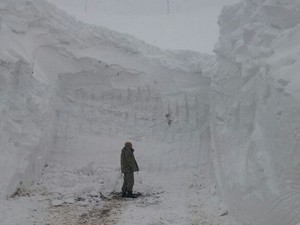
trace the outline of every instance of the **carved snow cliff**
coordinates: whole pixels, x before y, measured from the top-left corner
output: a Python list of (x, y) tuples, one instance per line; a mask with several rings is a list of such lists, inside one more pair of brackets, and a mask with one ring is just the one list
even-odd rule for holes
[(234, 6), (224, 8), (219, 18), (220, 28), (220, 37), (216, 50), (218, 65), (217, 71), (212, 80), (212, 87), (214, 94), (214, 102), (212, 106), (211, 131), (211, 158), (219, 191), (231, 209), (241, 219), (255, 225), (297, 225), (300, 221), (300, 156), (300, 79), (299, 75), (300, 67), (300, 3), (296, 0), (283, 1), (275, 0), (246, 0)]

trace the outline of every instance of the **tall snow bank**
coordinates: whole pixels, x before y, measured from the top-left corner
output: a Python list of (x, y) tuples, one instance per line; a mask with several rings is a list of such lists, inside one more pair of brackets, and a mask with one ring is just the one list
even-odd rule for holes
[(295, 225), (300, 223), (300, 156), (300, 80), (299, 76), (300, 66), (300, 2), (296, 0), (246, 0), (236, 5), (224, 8), (219, 18), (220, 28), (220, 35), (219, 42), (215, 49), (219, 65), (212, 81), (214, 96), (211, 125), (211, 155), (218, 187), (220, 192), (228, 205), (242, 220), (255, 225)]
[(0, 123), (0, 147), (1, 151), (0, 164), (0, 198), (13, 194), (19, 184), (27, 184), (31, 181), (39, 174), (45, 163), (45, 152), (48, 150), (51, 130), (51, 123), (52, 113), (49, 107), (51, 103), (51, 87), (48, 82), (42, 69), (37, 70), (39, 64), (34, 62), (34, 52), (38, 47), (35, 39), (39, 32), (31, 32), (38, 27), (38, 20), (42, 18), (40, 11), (34, 5), (29, 2), (23, 1), (17, 3), (16, 1), (2, 1), (0, 5), (1, 17), (1, 24), (0, 37), (1, 41), (0, 48), (0, 111), (1, 118)]

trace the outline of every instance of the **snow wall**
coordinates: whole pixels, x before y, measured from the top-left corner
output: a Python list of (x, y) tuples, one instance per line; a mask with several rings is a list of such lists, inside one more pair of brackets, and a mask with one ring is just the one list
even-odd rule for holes
[[(157, 158), (161, 155), (160, 148), (178, 163), (178, 167), (197, 167), (199, 163), (199, 146), (207, 143), (199, 143), (208, 135), (209, 117), (209, 79), (200, 76), (202, 67), (208, 68), (215, 62), (214, 57), (186, 51), (174, 52), (162, 51), (132, 37), (103, 28), (82, 24), (45, 1), (39, 0), (3, 0), (0, 4), (0, 41), (0, 135), (1, 140), (0, 175), (0, 198), (10, 197), (20, 185), (28, 185), (38, 179), (44, 168), (50, 160), (72, 157), (78, 159), (77, 167), (85, 167), (93, 158), (93, 153), (98, 152), (101, 141), (109, 144), (100, 149), (112, 148), (111, 143), (117, 148), (119, 161), (119, 149), (127, 138), (138, 143), (142, 136), (153, 136), (159, 140)], [(162, 161), (152, 163), (149, 168), (159, 168), (163, 163), (167, 168), (162, 169), (172, 169), (172, 163), (167, 164)], [(80, 156), (90, 154), (89, 162), (83, 162)], [(179, 153), (186, 149), (184, 161)], [(173, 141), (177, 139), (183, 140), (180, 145)], [(168, 120), (172, 119), (172, 128), (168, 124)], [(161, 141), (166, 144), (161, 148)], [(129, 128), (135, 132), (128, 132)]]
[(219, 42), (215, 50), (219, 66), (212, 78), (212, 87), (214, 98), (212, 105), (211, 132), (211, 158), (219, 191), (232, 211), (243, 221), (256, 225), (295, 225), (300, 223), (300, 118), (300, 80), (299, 76), (300, 66), (300, 2), (296, 0), (246, 0), (236, 5), (224, 8), (219, 18), (220, 30)]
[[(3, 1), (0, 3), (1, 21), (0, 39), (1, 37), (0, 54), (0, 113), (1, 117), (0, 124), (0, 144), (1, 148), (0, 167), (0, 175), (1, 179), (0, 188), (0, 198), (12, 195), (20, 184), (27, 185), (40, 175), (40, 172), (44, 166), (46, 159), (46, 152), (51, 149), (51, 143), (53, 113), (50, 106), (52, 101), (53, 86), (50, 83), (43, 67), (34, 56), (39, 45), (44, 45), (36, 37), (43, 34), (45, 32), (29, 33), (30, 29), (39, 26), (37, 21), (44, 16), (29, 2)], [(45, 34), (45, 38), (49, 35)]]

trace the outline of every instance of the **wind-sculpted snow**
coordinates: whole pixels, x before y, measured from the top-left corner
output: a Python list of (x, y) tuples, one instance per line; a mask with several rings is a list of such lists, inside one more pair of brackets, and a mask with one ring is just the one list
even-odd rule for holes
[[(209, 69), (215, 62), (214, 57), (185, 51), (179, 52), (163, 51), (127, 35), (123, 35), (107, 29), (83, 24), (42, 0), (3, 0), (0, 4), (0, 41), (0, 111), (1, 115), (0, 128), (1, 139), (0, 180), (1, 199), (14, 193), (18, 185), (28, 184), (36, 179), (47, 164), (49, 158), (58, 158), (63, 154), (68, 160), (68, 154), (71, 150), (74, 158), (81, 154), (88, 154), (79, 147), (87, 148), (91, 151), (97, 151), (97, 144), (93, 141), (101, 136), (104, 140), (110, 136), (140, 140), (143, 135), (152, 135), (164, 141), (176, 140), (175, 134), (187, 139), (195, 135), (197, 143), (192, 142), (189, 146), (196, 147), (186, 154), (186, 160), (181, 161), (181, 166), (198, 153), (198, 137), (207, 135), (208, 129), (198, 131), (201, 121), (206, 121), (209, 112), (208, 95), (209, 79), (203, 78), (201, 73)], [(172, 154), (174, 160), (181, 156), (175, 156), (180, 147), (176, 147)], [(187, 131), (197, 131), (193, 134), (187, 135)], [(164, 150), (169, 150), (177, 144), (173, 144)], [(163, 164), (161, 162), (153, 162), (154, 166)], [(165, 132), (169, 129), (175, 129), (173, 133)], [(195, 166), (200, 162), (193, 160)], [(165, 168), (173, 165), (164, 164)], [(168, 127), (172, 121), (173, 128)], [(113, 137), (111, 141), (116, 143)], [(126, 130), (130, 131), (123, 135)]]
[(299, 202), (300, 192), (300, 162), (299, 158), (300, 152), (299, 144), (300, 124), (299, 118), (300, 112), (299, 78), (300, 64), (300, 4), (298, 0), (284, 1), (272, 1), (246, 0), (241, 3), (231, 7), (224, 8), (219, 19), (220, 27), (220, 34), (219, 43), (216, 49), (218, 60), (218, 70), (212, 81), (215, 101), (211, 126), (212, 135), (211, 146), (211, 157), (219, 190), (230, 207), (242, 220), (255, 225), (296, 225), (300, 223), (300, 206)]

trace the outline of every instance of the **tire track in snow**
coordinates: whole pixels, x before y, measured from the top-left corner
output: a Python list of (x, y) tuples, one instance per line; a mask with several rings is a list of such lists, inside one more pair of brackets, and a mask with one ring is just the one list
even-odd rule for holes
[(49, 210), (48, 222), (47, 225), (101, 225), (103, 224), (108, 225), (112, 225), (117, 224), (119, 216), (122, 212), (124, 205), (119, 199), (112, 199), (108, 200), (105, 200), (105, 202), (101, 202), (101, 204), (97, 203), (92, 203), (87, 206), (83, 206), (77, 203), (75, 204), (67, 204), (60, 206), (51, 206)]
[(122, 210), (121, 211), (122, 205), (123, 205), (121, 201), (116, 199), (111, 199), (113, 200), (108, 201), (105, 206), (100, 208), (96, 207), (95, 207), (87, 213), (85, 213), (81, 214), (78, 220), (76, 225), (96, 225), (100, 224), (111, 225), (117, 224), (118, 220), (118, 214), (120, 214)]

